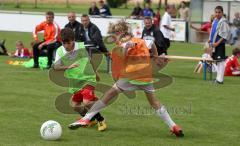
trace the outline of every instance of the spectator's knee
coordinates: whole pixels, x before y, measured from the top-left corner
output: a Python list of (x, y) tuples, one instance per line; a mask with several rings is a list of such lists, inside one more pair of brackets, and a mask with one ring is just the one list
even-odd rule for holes
[(33, 46), (33, 50), (38, 50), (38, 46), (40, 46), (38, 44), (34, 44)]

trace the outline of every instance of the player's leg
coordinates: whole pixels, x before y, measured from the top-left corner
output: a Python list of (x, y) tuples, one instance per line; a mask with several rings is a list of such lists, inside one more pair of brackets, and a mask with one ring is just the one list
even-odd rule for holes
[[(86, 108), (91, 109), (92, 105), (99, 99), (97, 98), (99, 97), (95, 96), (95, 87), (91, 86), (92, 85), (87, 85), (82, 89), (81, 93), (83, 97), (83, 104)], [(104, 120), (104, 118), (100, 115), (102, 114), (98, 113), (90, 120), (95, 120), (95, 119), (99, 122), (105, 121)]]
[(47, 66), (48, 64), (47, 68), (50, 68), (52, 64), (53, 58), (53, 54), (55, 49), (56, 49), (55, 45), (56, 47), (56, 43), (52, 43), (52, 44), (47, 45), (47, 52), (48, 62)]
[(217, 62), (217, 74), (216, 79), (214, 83), (219, 84), (223, 84), (224, 77), (225, 65), (225, 61), (221, 61)]
[(33, 52), (34, 64), (33, 68), (38, 68), (39, 66), (38, 57), (39, 59), (40, 51), (38, 47), (42, 42), (40, 42), (33, 45)]
[(104, 94), (103, 99), (96, 101), (95, 103), (88, 112), (82, 119), (80, 119), (77, 125), (84, 126), (89, 124), (91, 119), (98, 113), (107, 106), (110, 102), (114, 102), (116, 100), (117, 96), (118, 95), (120, 91), (117, 87), (113, 86), (111, 89)]
[(91, 108), (84, 118), (82, 119), (90, 119), (95, 115), (109, 104), (109, 102), (113, 101), (118, 94), (119, 92), (118, 88), (117, 90), (116, 87), (112, 87), (111, 89), (104, 94), (103, 99), (96, 101), (96, 102)]
[(81, 103), (72, 101), (71, 104), (74, 110), (75, 111), (81, 115), (83, 117), (84, 117), (88, 110), (85, 106), (81, 106)]
[(238, 71), (232, 71), (232, 74), (235, 76), (240, 76), (240, 71), (236, 70)]
[(5, 40), (2, 40), (0, 43), (0, 47), (2, 48), (3, 52), (0, 52), (0, 55), (7, 55), (8, 54), (7, 50), (5, 46)]
[[(106, 130), (107, 126), (107, 125), (104, 118), (100, 113), (99, 111), (97, 114), (92, 117), (91, 121), (88, 126), (89, 127), (94, 126), (92, 125), (98, 124), (98, 131), (102, 131)], [(84, 99), (83, 98), (83, 103), (84, 107), (87, 107), (85, 108), (90, 109), (95, 102), (96, 101), (92, 101)]]
[[(78, 92), (77, 92), (72, 95), (71, 102), (71, 106), (73, 107), (74, 111), (75, 111), (81, 115), (82, 117), (86, 115), (84, 114), (86, 114), (88, 110), (85, 106), (81, 106), (81, 102), (83, 101), (83, 98), (79, 90)], [(77, 129), (79, 126), (74, 126), (77, 124), (73, 124), (76, 123), (75, 121), (72, 125), (71, 123), (68, 127), (73, 130)]]
[(194, 73), (200, 73), (202, 68), (202, 62), (200, 61), (197, 65), (194, 70)]
[(150, 92), (145, 92), (147, 98), (151, 106), (155, 109), (157, 114), (169, 127), (172, 133), (173, 133), (178, 137), (183, 137), (184, 135), (182, 129), (177, 125), (176, 124), (171, 118), (165, 107), (166, 106), (161, 105), (159, 101), (155, 96), (154, 93)]

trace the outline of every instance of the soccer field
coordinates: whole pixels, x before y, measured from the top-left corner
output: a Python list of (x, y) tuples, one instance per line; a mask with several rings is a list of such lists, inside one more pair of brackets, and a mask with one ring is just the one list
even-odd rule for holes
[[(133, 99), (129, 99), (122, 94), (114, 104), (112, 104), (102, 112), (107, 121), (108, 129), (104, 132), (97, 132), (97, 127), (85, 128), (80, 128), (74, 131), (68, 130), (67, 125), (80, 117), (76, 114), (64, 114), (59, 112), (55, 106), (55, 100), (58, 95), (67, 91), (67, 88), (58, 86), (49, 80), (48, 71), (46, 70), (27, 69), (23, 67), (8, 65), (6, 62), (14, 59), (4, 56), (0, 56), (0, 123), (1, 127), (0, 138), (0, 145), (33, 146), (67, 145), (71, 146), (75, 145), (88, 146), (116, 146), (114, 145), (122, 146), (135, 145), (152, 146), (156, 145), (171, 146), (175, 145), (190, 146), (197, 145), (201, 146), (214, 145), (240, 145), (239, 139), (240, 119), (240, 100), (239, 96), (240, 82), (240, 77), (226, 77), (223, 85), (215, 85), (210, 81), (202, 81), (202, 74), (194, 74), (193, 71), (197, 62), (191, 61), (175, 60), (171, 60), (168, 65), (161, 72), (173, 77), (173, 82), (169, 85), (156, 91), (157, 98), (169, 109), (170, 116), (183, 128), (185, 134), (185, 138), (178, 138), (170, 134), (168, 127), (154, 113), (147, 101), (145, 95), (141, 92), (137, 92), (137, 97)], [(61, 140), (57, 141), (45, 141), (41, 139), (39, 131), (42, 123), (48, 120), (55, 120), (59, 122), (63, 129), (63, 134)], [(169, 55), (201, 56), (203, 50), (201, 45), (174, 42), (169, 49)], [(27, 48), (31, 40), (31, 33), (0, 32), (0, 39), (7, 38), (6, 46), (13, 52), (15, 41), (20, 39), (25, 42)], [(105, 64), (102, 64), (100, 70), (101, 82), (111, 86), (113, 83), (111, 76), (105, 72)], [(227, 55), (231, 55), (231, 48), (227, 48)]]

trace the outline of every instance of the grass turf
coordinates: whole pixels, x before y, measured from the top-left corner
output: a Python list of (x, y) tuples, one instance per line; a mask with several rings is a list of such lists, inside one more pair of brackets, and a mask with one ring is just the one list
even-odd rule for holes
[[(8, 57), (0, 56), (0, 66), (1, 70), (0, 75), (0, 112), (1, 118), (0, 123), (1, 127), (0, 138), (0, 145), (61, 145), (82, 145), (87, 146), (102, 145), (106, 146), (121, 145), (162, 145), (166, 146), (179, 145), (239, 145), (239, 122), (240, 117), (239, 113), (240, 109), (239, 95), (240, 81), (239, 77), (226, 77), (224, 85), (218, 86), (214, 85), (209, 81), (202, 81), (202, 75), (194, 74), (193, 69), (197, 62), (188, 61), (172, 60), (169, 64), (162, 72), (173, 77), (173, 83), (167, 87), (159, 89), (156, 94), (163, 104), (167, 106), (172, 117), (177, 123), (183, 127), (185, 134), (185, 138), (179, 139), (169, 133), (167, 126), (155, 115), (149, 106), (143, 93), (139, 92), (135, 99), (128, 99), (122, 95), (119, 97), (118, 101), (107, 108), (102, 112), (106, 119), (108, 126), (108, 130), (104, 132), (98, 132), (95, 128), (81, 129), (74, 131), (68, 130), (67, 125), (76, 119), (78, 115), (66, 115), (57, 111), (54, 103), (57, 96), (62, 93), (67, 91), (67, 88), (59, 87), (50, 81), (46, 70), (27, 69), (19, 66), (6, 65), (7, 60), (12, 60)], [(40, 138), (39, 130), (42, 123), (51, 119), (58, 121), (63, 126), (63, 134), (61, 140), (57, 141), (45, 141)], [(174, 42), (169, 49), (169, 54), (174, 55), (200, 56), (203, 51), (201, 45)], [(4, 32), (0, 32), (0, 36), (7, 39), (6, 45), (9, 50), (13, 51), (15, 41), (19, 39), (23, 40), (27, 46), (31, 39), (31, 33)], [(109, 75), (101, 71), (102, 82), (112, 85), (112, 80)], [(226, 54), (230, 55), (231, 50), (229, 47)], [(101, 70), (105, 70), (103, 63)]]

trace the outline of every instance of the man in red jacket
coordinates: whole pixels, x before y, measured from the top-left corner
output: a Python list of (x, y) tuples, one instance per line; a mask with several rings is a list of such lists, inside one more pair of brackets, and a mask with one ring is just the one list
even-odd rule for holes
[[(50, 68), (52, 64), (53, 56), (53, 52), (61, 45), (60, 42), (60, 27), (54, 21), (54, 14), (52, 11), (48, 11), (47, 13), (46, 11), (46, 20), (40, 23), (40, 24), (36, 26), (34, 31), (33, 33), (33, 37), (35, 41), (35, 45), (33, 47), (34, 66), (33, 68), (39, 68), (39, 64), (38, 59), (40, 55), (46, 55), (47, 53), (48, 61), (48, 68)], [(41, 32), (39, 31), (44, 31), (44, 39), (43, 41), (39, 41), (38, 38), (38, 32)]]

